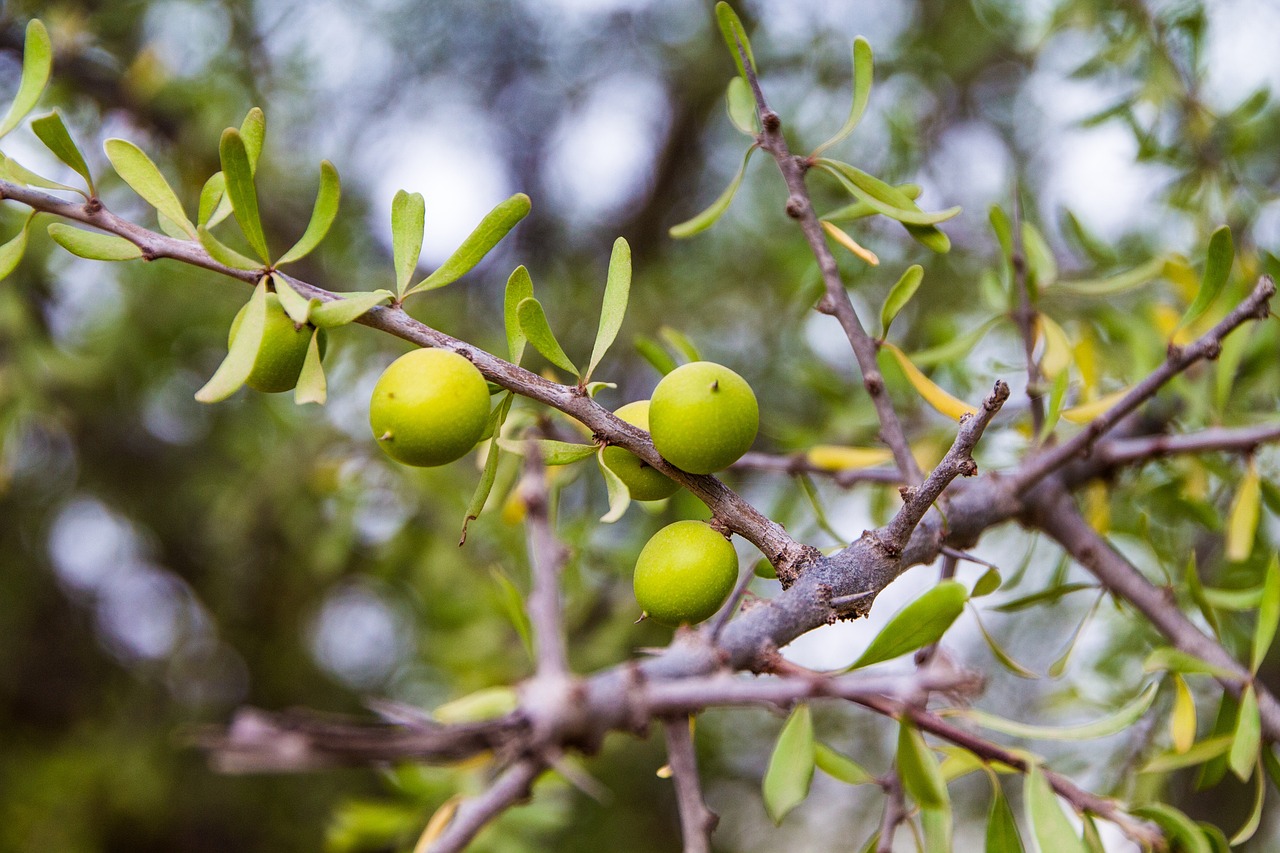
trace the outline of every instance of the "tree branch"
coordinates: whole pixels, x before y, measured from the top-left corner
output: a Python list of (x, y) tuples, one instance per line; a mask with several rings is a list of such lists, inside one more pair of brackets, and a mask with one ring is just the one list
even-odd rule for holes
[(559, 586), (560, 575), (566, 558), (566, 551), (553, 532), (548, 512), (548, 492), (545, 469), (537, 444), (530, 442), (526, 445), (524, 473), (521, 486), (521, 495), (526, 508), (526, 522), (529, 558), (533, 583), (526, 603), (534, 633), (537, 672), (539, 677), (564, 678), (569, 672), (565, 642)]
[(756, 452), (748, 452), (731, 466), (735, 470), (767, 471), (790, 474), (802, 473), (828, 477), (840, 487), (847, 488), (862, 483), (900, 484), (904, 481), (902, 475), (897, 469), (883, 468), (873, 468), (834, 470), (812, 464), (803, 453), (782, 456)]
[(440, 835), (428, 848), (427, 853), (458, 853), (463, 850), (485, 825), (513, 805), (528, 798), (534, 782), (544, 769), (541, 764), (531, 759), (524, 759), (507, 768), (485, 792), (460, 804), (453, 818)]
[(691, 721), (689, 717), (664, 718), (663, 726), (680, 817), (684, 853), (711, 853), (710, 837), (719, 822), (718, 816), (707, 807), (701, 793), (694, 746), (690, 730)]
[(1235, 428), (1211, 428), (1195, 433), (1171, 436), (1163, 435), (1110, 440), (1100, 443), (1093, 453), (1104, 464), (1114, 467), (1135, 465), (1150, 460), (1175, 455), (1214, 452), (1233, 452), (1247, 455), (1253, 453), (1260, 445), (1280, 441), (1280, 424)]

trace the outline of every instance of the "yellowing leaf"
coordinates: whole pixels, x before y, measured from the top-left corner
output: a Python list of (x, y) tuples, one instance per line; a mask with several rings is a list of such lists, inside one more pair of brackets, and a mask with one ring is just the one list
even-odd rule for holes
[(874, 266), (879, 264), (878, 256), (855, 241), (851, 236), (834, 224), (825, 220), (821, 223), (825, 232), (849, 251), (869, 264)]
[(1126, 388), (1112, 393), (1087, 403), (1082, 404), (1063, 411), (1061, 417), (1075, 424), (1084, 424), (1103, 414), (1119, 402), (1129, 393), (1130, 389)]
[(1255, 463), (1250, 460), (1231, 506), (1227, 520), (1225, 551), (1226, 559), (1233, 561), (1244, 561), (1252, 553), (1255, 536), (1260, 518), (1261, 502), (1261, 488), (1259, 475)]
[(1174, 750), (1179, 754), (1186, 753), (1193, 745), (1196, 732), (1196, 711), (1194, 699), (1184, 678), (1180, 675), (1174, 675), (1174, 704), (1170, 719), (1170, 732)]
[(1037, 327), (1038, 337), (1043, 341), (1044, 347), (1040, 365), (1044, 375), (1052, 380), (1070, 366), (1072, 350), (1069, 338), (1059, 324), (1045, 314), (1037, 314)]
[(443, 832), (453, 818), (462, 800), (461, 795), (453, 795), (442, 804), (432, 816), (414, 848), (414, 853), (425, 853)]
[(899, 348), (886, 342), (882, 345), (896, 360), (910, 383), (931, 406), (944, 415), (958, 421), (963, 415), (976, 413), (976, 408), (965, 403), (942, 389), (920, 371)]
[(816, 445), (806, 453), (806, 460), (815, 467), (827, 471), (840, 471), (866, 468), (892, 461), (892, 452), (886, 448), (869, 448), (828, 445)]

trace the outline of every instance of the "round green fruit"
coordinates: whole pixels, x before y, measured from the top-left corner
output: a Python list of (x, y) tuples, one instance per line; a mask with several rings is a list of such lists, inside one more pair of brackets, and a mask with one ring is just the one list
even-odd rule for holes
[[(679, 489), (679, 485), (627, 450), (613, 445), (603, 449), (603, 461), (626, 485), (632, 499), (644, 501), (658, 500), (669, 497)], [(626, 404), (614, 413), (623, 421), (648, 431), (650, 401), (644, 400)]]
[[(245, 384), (262, 393), (276, 393), (290, 390), (295, 387), (304, 364), (314, 327), (308, 324), (298, 327), (285, 311), (276, 293), (268, 293), (266, 297), (266, 312), (262, 343)], [(231, 325), (228, 338), (229, 347), (243, 321), (248, 305), (246, 304), (236, 315)], [(326, 333), (321, 329), (319, 340), (320, 354), (323, 359), (326, 346)]]
[(370, 406), (370, 426), (380, 447), (393, 459), (407, 465), (423, 467), (443, 465), (462, 457), (472, 449), (484, 433), (490, 413), (489, 390), (484, 378), (469, 360), (451, 351), (440, 349), (418, 349), (401, 356), (386, 369), (375, 386)]
[(751, 446), (758, 432), (759, 410), (755, 395), (747, 382), (730, 368), (710, 362), (693, 362), (676, 368), (661, 380), (653, 393), (649, 413), (651, 436), (659, 453), (677, 467), (694, 474), (710, 474), (726, 468), (742, 456)]
[(634, 577), (634, 591), (638, 603), (649, 618), (666, 625), (694, 624), (710, 617), (722, 606), (734, 588), (738, 574), (738, 559), (734, 548), (724, 536), (702, 521), (679, 521), (665, 527), (656, 533), (643, 548), (637, 560)]

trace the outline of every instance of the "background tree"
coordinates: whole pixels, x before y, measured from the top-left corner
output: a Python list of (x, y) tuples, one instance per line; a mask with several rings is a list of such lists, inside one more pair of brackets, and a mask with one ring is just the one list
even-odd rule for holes
[[(613, 237), (625, 236), (636, 261), (622, 343), (643, 335), (682, 359), (689, 344), (749, 378), (765, 412), (759, 451), (725, 479), (788, 532), (782, 535), (708, 481), (683, 480), (783, 570), (806, 569), (785, 599), (777, 581), (757, 580), (752, 595), (803, 604), (798, 620), (757, 605), (714, 634), (736, 665), (773, 672), (768, 679), (651, 679), (641, 695), (622, 688), (609, 668), (670, 640), (670, 631), (635, 619), (628, 572), (641, 545), (662, 524), (706, 512), (687, 490), (652, 515), (634, 507), (612, 528), (596, 523), (609, 501), (589, 461), (541, 475), (536, 453), (500, 464), (494, 496), (460, 551), (455, 539), (479, 473), (468, 463), (428, 470), (397, 469), (372, 448), (364, 418), (373, 381), (398, 350), (384, 334), (337, 329), (324, 410), (244, 392), (214, 408), (193, 401), (223, 356), (227, 323), (246, 297), (235, 283), (172, 261), (110, 265), (73, 259), (44, 235), (52, 212), (131, 235), (167, 255), (177, 244), (138, 234), (7, 167), (5, 235), (30, 234), (1, 295), (4, 624), (0, 837), (12, 849), (317, 849), (412, 849), (430, 815), (458, 792), (501, 806), (549, 762), (531, 805), (503, 813), (477, 849), (675, 849), (679, 799), (691, 850), (703, 824), (683, 714), (712, 704), (754, 706), (699, 715), (696, 737), (705, 800), (723, 819), (715, 841), (727, 849), (777, 849), (919, 824), (931, 839), (952, 821), (958, 848), (978, 843), (991, 793), (979, 772), (955, 781), (945, 806), (919, 733), (1012, 762), (1023, 744), (1072, 777), (1030, 773), (1024, 836), (1056, 832), (1046, 779), (1075, 806), (1093, 809), (1109, 842), (1190, 832), (1160, 801), (1246, 837), (1266, 796), (1256, 745), (1278, 733), (1265, 659), (1277, 590), (1270, 540), (1274, 324), (1247, 322), (1267, 304), (1276, 109), (1260, 84), (1275, 72), (1238, 41), (1265, 29), (1267, 10), (1070, 3), (1034, 12), (996, 3), (886, 4), (863, 21), (828, 3), (742, 9), (767, 97), (797, 153), (830, 136), (849, 105), (848, 37), (861, 29), (877, 52), (875, 93), (855, 136), (826, 152), (894, 183), (919, 180), (926, 210), (962, 203), (945, 256), (913, 243), (890, 217), (836, 216), (829, 249), (798, 183), (825, 215), (852, 201), (842, 179), (895, 211), (909, 204), (847, 171), (803, 176), (767, 116), (760, 145), (780, 165), (786, 190), (755, 160), (724, 222), (688, 243), (666, 237), (727, 184), (746, 144), (719, 110), (731, 67), (707, 9), (681, 4), (620, 4), (606, 12), (510, 3), (433, 3), (429, 14), (392, 6), (361, 15), (305, 4), (174, 3), (7, 8), (8, 89), (18, 93), (29, 18), (38, 11), (51, 33), (52, 84), (33, 116), (60, 109), (107, 209), (154, 230), (155, 214), (119, 180), (98, 141), (123, 136), (150, 152), (191, 216), (205, 180), (227, 164), (217, 133), (259, 104), (271, 119), (256, 180), (267, 242), (278, 250), (303, 234), (322, 156), (345, 175), (342, 208), (321, 248), (287, 270), (300, 281), (348, 292), (395, 287), (395, 251), (384, 213), (401, 185), (427, 197), (425, 277), (496, 203), (520, 190), (535, 200), (524, 222), (465, 281), (406, 303), (413, 316), (489, 352), (503, 354), (503, 281), (523, 263), (567, 352), (590, 351)], [(563, 622), (571, 671), (596, 674), (585, 732), (633, 725), (637, 705), (665, 730), (676, 785), (653, 774), (667, 760), (658, 741), (612, 737), (587, 761), (531, 741), (537, 690), (514, 716), (425, 736), (409, 712), (530, 676), (516, 624), (527, 596), (546, 681), (552, 624)], [(367, 713), (366, 697), (409, 731), (333, 729), (317, 718), (241, 718), (222, 761), (278, 766), (280, 738), (253, 739), (254, 727), (290, 726), (309, 739), (298, 764), (410, 755), (457, 759), (497, 745), (496, 761), (280, 776), (216, 777), (172, 736), (246, 705)], [(991, 580), (959, 547), (1000, 567), (1001, 589), (964, 612), (929, 663), (823, 680), (809, 672), (876, 658), (904, 624), (879, 632), (899, 606), (932, 588), (923, 606), (942, 616)], [(975, 407), (1000, 379), (1014, 388), (1005, 410), (968, 422), (940, 480), (967, 472), (966, 453), (990, 416), (994, 425), (975, 453), (984, 477), (952, 488), (942, 514), (899, 513), (898, 487), (932, 471), (958, 433), (933, 383)], [(1055, 748), (1044, 730), (972, 728), (936, 715), (939, 705), (965, 703), (1045, 726), (1102, 718), (1106, 741)], [(494, 364), (480, 366), (641, 455), (652, 448), (585, 400)], [(607, 408), (648, 396), (658, 374), (621, 344), (598, 371)], [(865, 620), (814, 629), (774, 658), (756, 640), (789, 637), (833, 613), (860, 612), (903, 565), (937, 558), (962, 588), (918, 568), (887, 588)], [(76, 183), (25, 125), (5, 137), (4, 152), (44, 176)], [(819, 775), (806, 802), (772, 830), (765, 811), (779, 817), (807, 790), (811, 759), (846, 782), (863, 778), (848, 762), (808, 745), (814, 732), (880, 781), (850, 788)], [(916, 285), (878, 356), (887, 392), (867, 395), (882, 304)], [(650, 670), (689, 676), (715, 659), (689, 636)], [(519, 404), (511, 424), (583, 442), (551, 408)], [(1140, 418), (1077, 410), (1083, 429), (1057, 417), (1123, 388)], [(362, 319), (418, 343), (444, 343), (393, 310)], [(875, 527), (882, 534), (824, 561), (800, 545), (836, 547)], [(1215, 668), (1165, 652), (1142, 674), (1148, 650), (1172, 644)], [(563, 619), (554, 618), (549, 570), (562, 570)], [(467, 805), (444, 831), (447, 844), (480, 812)], [(792, 706), (818, 692), (845, 695), (872, 710), (829, 701)], [(877, 268), (840, 245), (853, 238), (879, 255)], [(935, 495), (916, 491), (904, 503), (924, 513)], [(250, 255), (230, 221), (217, 234)], [(833, 603), (818, 595), (819, 580), (842, 585)], [(573, 788), (612, 793), (602, 807)], [(976, 767), (948, 755), (944, 773)]]

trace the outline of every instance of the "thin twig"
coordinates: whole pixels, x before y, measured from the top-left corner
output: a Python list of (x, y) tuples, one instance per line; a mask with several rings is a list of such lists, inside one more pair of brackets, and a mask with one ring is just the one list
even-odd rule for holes
[(1010, 259), (1018, 300), (1018, 304), (1012, 315), (1023, 342), (1027, 376), (1027, 390), (1032, 418), (1033, 436), (1039, 436), (1045, 420), (1044, 399), (1038, 388), (1041, 376), (1034, 354), (1036, 342), (1036, 331), (1035, 326), (1037, 314), (1031, 303), (1027, 260), (1022, 238), (1021, 208), (1019, 196), (1015, 189), (1013, 204), (1014, 216), (1012, 240), (1013, 250)]
[(428, 848), (427, 853), (460, 853), (489, 822), (516, 803), (528, 798), (533, 784), (544, 768), (540, 763), (531, 759), (523, 759), (509, 767), (482, 794), (464, 801), (459, 805), (453, 818), (440, 835)]
[(1215, 452), (1233, 452), (1247, 455), (1252, 453), (1261, 445), (1280, 441), (1280, 425), (1273, 424), (1250, 427), (1230, 428), (1211, 428), (1192, 434), (1168, 436), (1164, 435), (1110, 440), (1099, 443), (1094, 453), (1103, 463), (1112, 466), (1123, 466), (1175, 455)]
[(537, 672), (539, 676), (562, 677), (569, 673), (559, 586), (560, 576), (568, 553), (553, 533), (548, 511), (548, 491), (545, 468), (536, 444), (530, 441), (526, 446), (524, 473), (520, 491), (526, 510), (526, 523), (532, 587), (526, 603), (534, 635)]
[(663, 728), (667, 745), (668, 758), (676, 793), (682, 833), (684, 853), (711, 853), (710, 837), (719, 822), (718, 816), (707, 807), (702, 795), (690, 726), (691, 720), (687, 717), (663, 719)]
[(840, 487), (847, 488), (863, 483), (898, 484), (903, 482), (902, 474), (898, 470), (891, 468), (872, 468), (835, 470), (815, 465), (808, 461), (803, 453), (787, 455), (775, 455), (759, 452), (748, 452), (731, 466), (734, 470), (747, 470), (770, 471), (790, 474), (803, 473), (828, 477)]
[(881, 782), (885, 794), (885, 798), (877, 843), (875, 849), (876, 853), (892, 853), (894, 836), (899, 825), (908, 818), (901, 779), (896, 769), (890, 769)]

